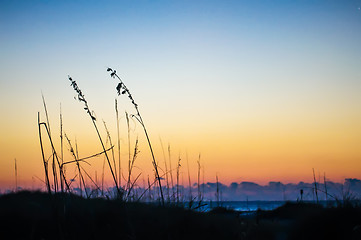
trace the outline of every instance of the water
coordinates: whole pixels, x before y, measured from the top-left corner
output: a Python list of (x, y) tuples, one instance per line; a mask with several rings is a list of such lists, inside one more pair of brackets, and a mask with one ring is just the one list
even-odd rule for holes
[[(228, 201), (226, 202), (222, 202), (221, 205), (223, 207), (232, 209), (238, 211), (257, 211), (258, 209), (265, 210), (272, 210), (277, 208), (285, 204), (285, 201)], [(218, 205), (212, 202), (212, 206), (209, 206), (210, 208), (215, 207)]]
[[(219, 206), (222, 207), (242, 212), (254, 212), (260, 209), (261, 210), (273, 210), (285, 204), (287, 202), (283, 201), (224, 201), (219, 203), (219, 205), (218, 206), (217, 202), (208, 201), (204, 201), (200, 207), (198, 206), (198, 202), (193, 203), (191, 209), (204, 212), (210, 211), (211, 209)], [(184, 207), (188, 208), (189, 207), (189, 202), (183, 202)]]
[[(285, 201), (225, 201), (219, 203), (220, 206), (226, 208), (231, 209), (242, 212), (254, 212), (258, 210), (273, 210), (285, 204), (287, 202)], [(208, 211), (218, 206), (217, 202), (204, 202), (204, 206), (200, 208), (199, 209), (199, 210), (204, 211)], [(337, 205), (337, 201), (319, 201), (319, 204), (323, 206), (324, 207), (329, 207), (333, 206), (333, 207)], [(303, 201), (306, 203), (317, 203), (314, 201)]]
[[(265, 210), (272, 210), (277, 208), (285, 204), (287, 202), (283, 201), (226, 201), (220, 203), (220, 206), (238, 211), (257, 211), (258, 209)], [(204, 210), (206, 210), (206, 211), (218, 206), (217, 203), (213, 202), (207, 202), (207, 205)]]

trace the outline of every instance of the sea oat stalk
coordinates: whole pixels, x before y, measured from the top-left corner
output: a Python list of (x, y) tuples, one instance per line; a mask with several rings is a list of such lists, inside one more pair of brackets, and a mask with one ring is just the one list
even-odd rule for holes
[(104, 144), (98, 129), (96, 122), (96, 117), (95, 117), (93, 112), (90, 111), (88, 104), (82, 92), (79, 88), (76, 82), (69, 76), (68, 77), (71, 83), (71, 85), (78, 95), (77, 97), (79, 101), (83, 102), (85, 106), (84, 109), (87, 112), (91, 119), (93, 124), (96, 131), (101, 144), (104, 151), (105, 156), (115, 184), (119, 198), (121, 198), (122, 195), (117, 182), (114, 172)]
[(129, 90), (119, 76), (117, 75), (116, 70), (109, 68), (108, 67), (107, 71), (110, 72), (111, 77), (116, 78), (121, 82), (117, 85), (116, 89), (119, 95), (127, 94), (129, 99), (130, 99), (136, 111), (136, 115), (131, 115), (140, 123), (143, 128), (151, 152), (152, 158), (152, 162), (155, 172), (156, 177), (158, 181), (161, 195), (162, 204), (164, 205), (164, 199), (161, 182), (161, 179), (159, 175), (157, 162), (156, 161), (151, 143), (145, 125), (138, 108), (138, 104), (135, 101)]

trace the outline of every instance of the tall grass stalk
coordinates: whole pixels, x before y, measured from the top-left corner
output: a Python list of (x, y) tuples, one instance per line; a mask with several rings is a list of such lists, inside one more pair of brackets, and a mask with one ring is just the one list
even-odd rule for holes
[[(112, 158), (114, 167), (115, 177), (116, 181), (118, 181), (117, 176), (117, 171), (115, 157), (114, 151), (113, 147), (111, 151), (112, 155)], [(109, 142), (110, 146), (113, 146), (111, 137), (110, 132), (109, 132), (105, 121), (103, 120), (104, 125), (107, 135), (107, 139)]]
[(51, 190), (50, 186), (48, 170), (48, 163), (46, 159), (45, 160), (45, 155), (43, 146), (41, 130), (40, 115), (39, 111), (38, 114), (38, 126), (39, 138), (41, 150), (43, 162), (45, 174), (45, 181), (47, 189), (49, 194), (51, 194)]
[[(81, 168), (86, 175), (91, 181), (95, 186), (97, 191), (100, 191), (100, 189), (97, 183), (97, 180), (94, 181), (92, 177), (90, 176), (84, 168), (84, 167), (81, 166)], [(91, 194), (88, 196), (91, 197)], [(95, 173), (95, 177), (97, 177), (96, 175)]]
[(177, 166), (176, 177), (177, 184), (176, 187), (176, 194), (177, 204), (179, 204), (179, 178), (180, 174), (181, 160), (180, 156), (179, 154)]
[[(131, 163), (131, 152), (130, 135), (130, 121), (128, 113), (125, 111), (126, 120), (127, 124), (127, 132), (128, 148), (128, 172), (129, 174)], [(127, 181), (127, 185), (128, 183), (130, 181)], [(128, 186), (129, 185), (125, 186), (128, 187)]]
[(202, 174), (203, 172), (202, 177), (202, 195), (204, 198), (205, 194), (204, 196), (205, 192), (205, 169), (203, 164), (202, 169)]
[(201, 157), (201, 156), (199, 153), (197, 164), (198, 166), (197, 182), (198, 198), (199, 203), (202, 199), (201, 195), (200, 182), (201, 165), (200, 161)]
[(118, 108), (117, 99), (115, 99), (115, 106), (116, 118), (117, 134), (117, 138), (118, 156), (118, 183), (120, 187), (122, 186), (121, 183), (121, 177), (122, 169), (121, 165), (120, 148), (120, 136), (119, 119), (119, 115)]
[(316, 180), (314, 168), (313, 167), (313, 172), (314, 184), (314, 188), (316, 189), (314, 189), (316, 197), (316, 201), (318, 205), (319, 200), (318, 202), (318, 196), (317, 181)]
[(191, 183), (190, 170), (188, 157), (188, 153), (186, 153), (187, 166), (188, 178), (189, 195), (189, 200), (190, 204), (191, 204), (193, 200), (192, 193), (192, 187)]
[(167, 200), (169, 203), (170, 199), (170, 191), (169, 186), (170, 188), (169, 184), (168, 171), (167, 160), (165, 155), (165, 151), (164, 148), (163, 143), (160, 137), (159, 138), (161, 144), (163, 156), (164, 159), (165, 169), (166, 186), (167, 192)]
[(15, 157), (14, 161), (15, 167), (15, 192), (17, 192), (18, 188), (18, 179), (17, 174), (18, 176), (17, 171), (17, 161)]
[[(55, 158), (54, 149), (52, 149), (52, 165), (53, 181), (54, 191), (57, 192), (58, 186), (57, 174), (56, 167)], [(50, 125), (48, 114), (47, 108), (44, 96), (42, 93), (42, 99), (45, 112), (46, 118), (46, 122), (47, 124), (49, 137), (51, 138), (51, 134)]]
[(148, 197), (150, 203), (152, 200), (152, 195), (151, 186), (153, 185), (150, 184), (149, 175), (148, 176), (148, 180), (147, 178), (148, 186)]
[(47, 184), (48, 192), (51, 193), (50, 183), (49, 179), (48, 168), (48, 162), (45, 158), (45, 157), (42, 138), (41, 127), (43, 125), (45, 129), (49, 140), (51, 145), (52, 151), (53, 152), (52, 156), (54, 156), (59, 166), (59, 170), (60, 178), (64, 178), (63, 179), (68, 191), (70, 191), (69, 185), (66, 180), (65, 176), (63, 172), (62, 165), (61, 165), (52, 140), (50, 133), (49, 133), (47, 124), (43, 122), (40, 122), (40, 114), (38, 111), (38, 121), (39, 137), (41, 148), (42, 155), (44, 166), (46, 179), (45, 181)]
[(171, 161), (171, 150), (169, 142), (168, 145), (168, 157), (169, 161), (170, 173), (171, 184), (172, 192), (173, 202), (175, 198), (174, 182), (173, 181), (173, 171)]
[(77, 92), (79, 101), (84, 103), (85, 106), (84, 109), (87, 113), (91, 119), (91, 120), (96, 131), (102, 147), (104, 151), (105, 156), (115, 184), (118, 196), (118, 198), (122, 198), (122, 194), (119, 188), (118, 183), (116, 180), (113, 169), (111, 165), (110, 160), (106, 151), (105, 146), (102, 139), (96, 123), (96, 119), (94, 115), (90, 110), (87, 102), (82, 92), (79, 88), (76, 82), (69, 76), (70, 77), (68, 77), (74, 90)]
[(127, 185), (127, 189), (126, 187), (128, 194), (127, 192), (127, 196), (129, 196), (131, 190), (130, 186), (131, 188), (131, 178), (132, 172), (134, 165), (136, 159), (139, 152), (138, 147), (138, 138), (137, 138), (135, 143), (133, 156), (131, 162), (129, 163), (128, 176)]
[(216, 174), (216, 198), (217, 206), (220, 207), (220, 194), (219, 187), (218, 174)]
[(101, 175), (102, 179), (101, 190), (101, 195), (104, 196), (104, 178), (105, 164), (105, 159), (106, 161), (105, 157), (104, 157), (102, 169), (102, 177)]
[[(95, 169), (95, 180), (97, 187), (98, 185), (98, 179), (97, 172)], [(102, 190), (99, 188), (98, 186), (99, 190)]]
[(75, 138), (75, 146), (76, 158), (79, 159), (78, 146), (76, 136)]
[(327, 203), (328, 199), (328, 194), (326, 180), (326, 175), (324, 172), (324, 181), (325, 195), (325, 200)]
[[(63, 145), (63, 125), (62, 112), (61, 103), (60, 106), (60, 117), (59, 115), (60, 119), (60, 137), (61, 153), (61, 165), (63, 166), (64, 162)], [(60, 179), (61, 187), (62, 193), (64, 188), (64, 183), (63, 178)], [(66, 170), (65, 167), (63, 167), (62, 168), (64, 176), (66, 174)]]
[[(139, 173), (135, 179), (131, 182), (129, 188), (127, 192), (126, 200), (130, 201), (129, 200), (130, 195), (131, 197), (130, 193), (134, 190), (133, 189), (136, 184), (136, 183), (141, 175), (141, 173)], [(133, 197), (134, 199), (134, 194)]]
[(139, 111), (138, 106), (135, 102), (129, 90), (118, 75), (117, 75), (115, 70), (110, 69), (109, 67), (106, 71), (111, 72), (111, 77), (116, 78), (121, 82), (116, 87), (118, 94), (118, 95), (123, 94), (127, 94), (129, 99), (130, 99), (137, 113), (136, 115), (133, 115), (141, 125), (143, 128), (151, 153), (152, 157), (152, 161), (156, 176), (156, 177), (158, 181), (160, 191), (162, 203), (163, 206), (164, 204), (164, 199), (162, 187), (161, 183), (161, 179), (159, 175), (157, 162), (155, 158), (153, 150), (148, 133), (143, 120)]

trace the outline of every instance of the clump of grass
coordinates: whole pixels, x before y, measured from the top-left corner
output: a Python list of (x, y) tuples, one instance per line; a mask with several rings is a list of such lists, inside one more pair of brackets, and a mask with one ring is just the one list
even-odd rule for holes
[(158, 181), (161, 197), (162, 205), (164, 205), (164, 199), (162, 187), (161, 183), (161, 179), (159, 174), (158, 167), (150, 140), (145, 124), (139, 111), (138, 106), (129, 90), (124, 83), (121, 78), (117, 75), (116, 70), (110, 69), (112, 68), (107, 68), (107, 71), (110, 72), (111, 77), (116, 78), (120, 81), (119, 82), (116, 88), (118, 95), (122, 95), (126, 94), (131, 101), (136, 111), (136, 115), (131, 115), (140, 123), (143, 128), (148, 144), (149, 148), (151, 152), (152, 159), (152, 163), (155, 171), (156, 178)]
[(77, 93), (77, 97), (79, 101), (84, 103), (84, 109), (90, 117), (96, 131), (102, 147), (111, 173), (116, 187), (117, 193), (119, 198), (122, 198), (122, 192), (121, 192), (116, 179), (115, 174), (111, 165), (110, 159), (109, 158), (103, 141), (98, 129), (96, 122), (96, 118), (94, 114), (90, 109), (84, 95), (78, 86), (75, 80), (73, 80), (69, 75), (68, 78), (71, 83), (71, 85), (76, 92)]
[[(70, 191), (70, 188), (68, 183), (67, 182), (65, 175), (63, 171), (63, 164), (61, 164), (58, 158), (58, 156), (53, 143), (50, 133), (47, 123), (43, 122), (40, 122), (40, 114), (38, 111), (38, 128), (39, 138), (42, 156), (45, 174), (45, 181), (47, 189), (49, 194), (51, 194), (51, 189), (49, 177), (48, 168), (48, 160), (46, 160), (44, 150), (42, 136), (41, 128), (43, 125), (45, 129), (52, 149), (52, 156), (56, 159), (57, 163), (59, 166), (59, 170), (60, 178), (63, 179), (68, 191)], [(54, 172), (54, 175), (56, 175), (56, 172)], [(55, 164), (54, 162), (53, 165)]]
[[(38, 112), (38, 118), (39, 136), (43, 159), (45, 174), (45, 183), (49, 193), (53, 191), (63, 190), (66, 184), (67, 192), (71, 192), (70, 186), (74, 181), (75, 178), (79, 179), (80, 189), (80, 194), (85, 191), (86, 196), (89, 198), (93, 195), (86, 186), (91, 184), (85, 181), (87, 177), (91, 180), (104, 198), (104, 167), (106, 161), (112, 175), (117, 193), (117, 197), (127, 201), (136, 200), (140, 200), (147, 191), (151, 195), (153, 192), (153, 200), (158, 200), (164, 206), (164, 197), (167, 197), (168, 202), (180, 203), (184, 200), (186, 195), (183, 195), (187, 189), (183, 187), (183, 173), (180, 172), (181, 164), (181, 159), (179, 155), (177, 167), (173, 170), (177, 171), (176, 179), (177, 183), (173, 182), (173, 173), (170, 146), (168, 142), (168, 155), (169, 165), (168, 165), (162, 141), (162, 146), (165, 168), (165, 172), (157, 163), (148, 133), (137, 104), (134, 99), (129, 90), (124, 83), (116, 73), (116, 71), (108, 68), (111, 73), (111, 77), (119, 79), (120, 83), (116, 87), (118, 95), (127, 95), (136, 110), (136, 114), (129, 114), (125, 111), (128, 130), (128, 148), (129, 146), (128, 174), (123, 174), (121, 170), (120, 151), (119, 120), (118, 103), (115, 99), (115, 109), (117, 121), (118, 149), (118, 163), (117, 163), (110, 134), (104, 121), (104, 125), (107, 135), (105, 143), (100, 135), (97, 123), (97, 119), (94, 112), (90, 110), (88, 103), (83, 93), (75, 81), (69, 76), (68, 77), (72, 87), (77, 94), (76, 100), (84, 103), (84, 109), (89, 116), (93, 124), (102, 147), (104, 151), (85, 158), (79, 158), (77, 151), (77, 145), (75, 141), (75, 148), (72, 147), (69, 139), (63, 131), (63, 122), (61, 108), (60, 104), (60, 144), (61, 154), (59, 157), (54, 147), (50, 131), (50, 125), (44, 97), (43, 100), (46, 117), (46, 122), (40, 122), (40, 116)], [(148, 181), (148, 188), (144, 187), (144, 193), (139, 196), (137, 189), (137, 181), (141, 174), (135, 177), (131, 176), (138, 150), (137, 142), (134, 150), (134, 154), (132, 155), (130, 140), (130, 130), (129, 121), (130, 117), (135, 118), (141, 125), (144, 131), (152, 157), (152, 162), (154, 169), (154, 178)], [(82, 164), (87, 159), (100, 155), (104, 154), (103, 172), (101, 176), (101, 190), (98, 186), (98, 182), (97, 171), (95, 174), (96, 181), (93, 181), (91, 176), (87, 173)], [(201, 169), (203, 169), (200, 164), (200, 154), (197, 163), (198, 163), (198, 174), (197, 187), (198, 193), (193, 200), (188, 157), (187, 155), (189, 199), (190, 207), (198, 196), (199, 206), (203, 199), (200, 186)], [(74, 162), (77, 169), (76, 177), (70, 178), (68, 185), (65, 176), (65, 166)], [(64, 135), (70, 147), (70, 151), (73, 156), (72, 161), (65, 161), (63, 151), (63, 139)], [(51, 146), (51, 153), (50, 157), (45, 157), (42, 135), (49, 139)], [(163, 178), (166, 182), (166, 186), (161, 187)], [(122, 177), (125, 182), (122, 188), (121, 181)], [(182, 184), (180, 181), (180, 174), (182, 174)], [(110, 148), (105, 150), (109, 142)], [(167, 191), (165, 196), (163, 195), (163, 191)], [(46, 130), (45, 134), (41, 130)], [(57, 162), (59, 167), (55, 166)], [(110, 153), (106, 152), (113, 151)]]
[(345, 190), (344, 191), (344, 186), (342, 186), (341, 193), (341, 197), (339, 197), (335, 196), (334, 198), (336, 202), (338, 208), (353, 208), (357, 207), (360, 208), (361, 206), (361, 199), (357, 197), (354, 193), (351, 192), (349, 188)]

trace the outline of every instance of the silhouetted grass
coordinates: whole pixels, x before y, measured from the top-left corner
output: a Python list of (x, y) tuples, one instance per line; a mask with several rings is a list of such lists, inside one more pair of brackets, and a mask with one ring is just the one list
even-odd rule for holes
[[(189, 196), (188, 209), (179, 188), (180, 184), (179, 179), (180, 175), (181, 159), (179, 155), (176, 170), (176, 189), (174, 187), (171, 163), (170, 148), (168, 144), (170, 180), (168, 176), (168, 168), (164, 151), (165, 171), (163, 176), (159, 175), (157, 164), (146, 128), (135, 102), (129, 90), (113, 69), (108, 68), (112, 77), (117, 78), (120, 82), (116, 88), (119, 95), (126, 94), (136, 109), (136, 115), (131, 115), (142, 125), (152, 156), (152, 162), (156, 176), (154, 182), (150, 181), (148, 175), (148, 186), (139, 197), (136, 192), (132, 193), (140, 174), (136, 177), (132, 178), (132, 172), (138, 151), (138, 139), (135, 144), (133, 158), (131, 158), (130, 143), (129, 118), (126, 112), (126, 117), (128, 129), (128, 175), (123, 189), (121, 185), (121, 175), (118, 112), (116, 103), (116, 109), (118, 144), (118, 173), (116, 166), (114, 151), (109, 131), (104, 123), (108, 139), (111, 147), (106, 150), (98, 129), (95, 117), (76, 82), (69, 77), (72, 86), (77, 93), (78, 100), (84, 103), (84, 109), (91, 119), (104, 151), (86, 158), (79, 159), (65, 134), (75, 161), (63, 162), (63, 152), (60, 163), (52, 141), (45, 102), (43, 101), (47, 119), (47, 123), (41, 121), (38, 113), (39, 137), (45, 173), (45, 180), (48, 193), (52, 193), (48, 172), (48, 161), (44, 155), (41, 127), (45, 129), (52, 148), (54, 194), (24, 191), (0, 196), (0, 218), (6, 220), (0, 227), (0, 233), (13, 239), (169, 239), (327, 239), (361, 239), (361, 206), (353, 203), (353, 196), (346, 192), (338, 203), (338, 207), (330, 208), (325, 208), (318, 204), (312, 204), (303, 202), (293, 203), (287, 203), (283, 206), (271, 211), (259, 211), (253, 214), (243, 215), (239, 212), (221, 206), (222, 193), (219, 188), (218, 175), (216, 175), (216, 195), (217, 207), (207, 212), (191, 211), (195, 198), (199, 201), (198, 208), (203, 207), (200, 185), (201, 167), (199, 154), (198, 160), (197, 185), (197, 197), (192, 198), (192, 187), (189, 166), (187, 158)], [(92, 193), (86, 193), (87, 199), (73, 194), (66, 180), (63, 168), (65, 164), (76, 163), (80, 179), (85, 191), (87, 190), (82, 172), (90, 179), (100, 192), (100, 189), (87, 172), (81, 167), (80, 162), (103, 153), (110, 169), (117, 191), (117, 198), (111, 199), (103, 192), (104, 170), (103, 166), (101, 198), (92, 198)], [(165, 205), (161, 181), (165, 174), (168, 203)], [(153, 186), (157, 181), (159, 186), (160, 198), (153, 197), (151, 191)], [(152, 204), (139, 203), (147, 191), (149, 195), (149, 200)], [(58, 185), (56, 163), (59, 167), (59, 175), (62, 193), (57, 192)], [(314, 189), (318, 203), (318, 188), (314, 173)], [(112, 150), (113, 167), (107, 153)], [(63, 181), (66, 185), (68, 193), (63, 193)], [(169, 190), (169, 181), (173, 192), (171, 198)], [(61, 140), (63, 135), (61, 122)], [(157, 204), (157, 199), (161, 201), (161, 205)], [(325, 187), (326, 197), (329, 195)]]
[(116, 177), (116, 172), (115, 174), (109, 158), (101, 136), (96, 123), (96, 118), (94, 112), (91, 111), (88, 105), (88, 103), (83, 93), (79, 87), (75, 80), (73, 80), (69, 75), (68, 78), (71, 83), (71, 85), (76, 93), (77, 93), (77, 99), (84, 104), (84, 109), (87, 113), (91, 119), (91, 120), (96, 131), (105, 155), (109, 168), (110, 171), (117, 190), (118, 198), (122, 198), (123, 193), (122, 192), (118, 185), (118, 183)]
[(110, 72), (110, 76), (119, 80), (119, 82), (116, 88), (118, 95), (122, 95), (126, 94), (130, 100), (134, 107), (136, 111), (136, 114), (130, 115), (133, 117), (140, 123), (144, 131), (152, 157), (152, 162), (154, 169), (156, 177), (156, 179), (158, 182), (161, 197), (161, 201), (164, 206), (164, 198), (162, 186), (161, 182), (161, 178), (159, 174), (158, 168), (158, 164), (155, 157), (151, 142), (144, 122), (139, 110), (138, 105), (135, 101), (130, 91), (126, 86), (120, 77), (117, 75), (116, 70), (110, 69), (112, 68), (107, 68), (107, 71)]

